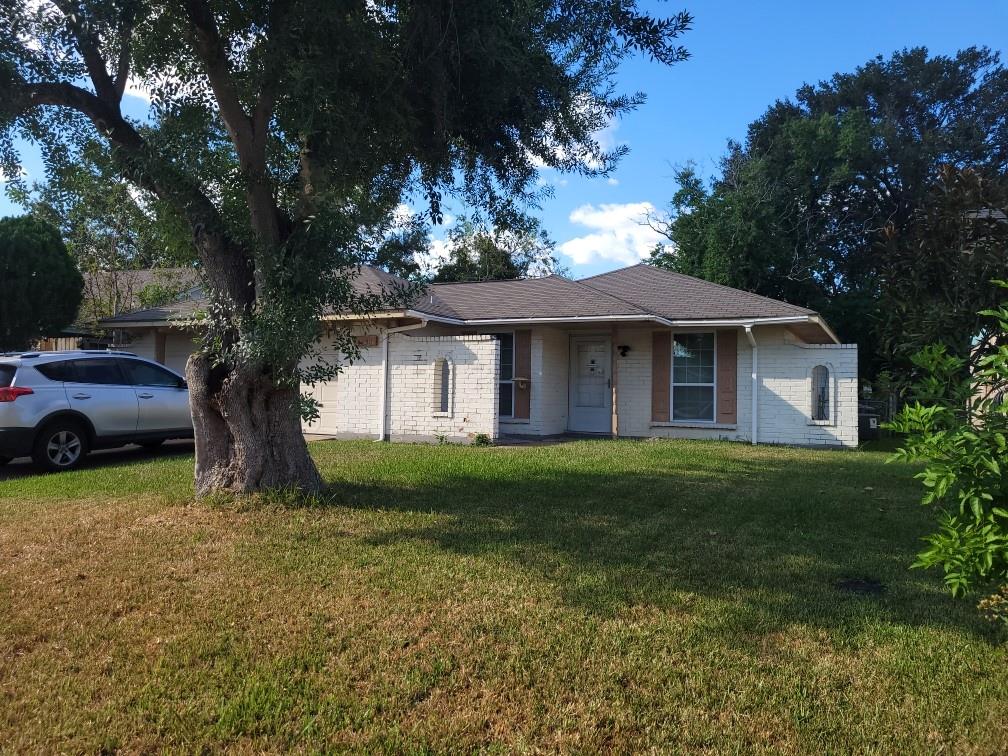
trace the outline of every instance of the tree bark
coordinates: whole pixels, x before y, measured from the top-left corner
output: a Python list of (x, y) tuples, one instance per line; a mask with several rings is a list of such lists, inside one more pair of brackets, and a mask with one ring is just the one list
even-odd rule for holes
[(195, 434), (196, 455), (195, 470), (195, 486), (198, 497), (219, 491), (242, 494), (269, 489), (295, 489), (303, 493), (318, 492), (323, 486), (323, 482), (309, 453), (303, 436), (297, 407), (298, 389), (277, 387), (268, 375), (249, 367), (226, 368), (212, 367), (208, 357), (195, 352), (189, 359), (186, 369)]

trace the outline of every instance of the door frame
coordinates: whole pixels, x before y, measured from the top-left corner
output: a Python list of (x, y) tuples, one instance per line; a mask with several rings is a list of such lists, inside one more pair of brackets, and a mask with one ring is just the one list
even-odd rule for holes
[[(613, 361), (612, 352), (613, 346), (611, 334), (597, 334), (571, 334), (569, 344), (568, 367), (568, 407), (567, 430), (572, 433), (587, 433), (603, 435), (612, 435), (612, 401)], [(582, 428), (575, 428), (575, 409), (574, 400), (576, 393), (575, 383), (577, 379), (576, 346), (580, 342), (597, 342), (606, 345), (605, 358), (607, 362), (608, 382), (608, 389), (605, 393), (605, 423), (597, 429), (586, 430)]]

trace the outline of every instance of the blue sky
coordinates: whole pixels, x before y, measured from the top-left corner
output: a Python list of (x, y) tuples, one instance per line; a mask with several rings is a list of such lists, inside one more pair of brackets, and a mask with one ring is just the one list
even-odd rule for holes
[[(713, 173), (728, 139), (743, 139), (747, 125), (777, 99), (790, 97), (801, 84), (826, 79), (838, 71), (849, 71), (878, 54), (887, 55), (900, 48), (923, 45), (933, 53), (950, 54), (969, 45), (986, 45), (1008, 58), (1008, 0), (888, 0), (832, 2), (718, 0), (699, 2), (644, 2), (658, 15), (686, 8), (695, 16), (694, 28), (683, 39), (693, 58), (669, 68), (643, 60), (630, 60), (621, 68), (619, 82), (625, 91), (644, 90), (649, 102), (602, 134), (611, 144), (624, 143), (631, 149), (610, 180), (544, 174), (555, 186), (555, 195), (541, 208), (544, 226), (558, 242), (561, 260), (576, 278), (635, 263), (655, 240), (638, 222), (649, 207), (662, 208), (674, 192), (673, 167), (695, 160), (705, 177)], [(41, 165), (30, 159), (25, 166), (31, 179), (42, 177)], [(0, 216), (21, 211), (4, 198), (0, 200)]]

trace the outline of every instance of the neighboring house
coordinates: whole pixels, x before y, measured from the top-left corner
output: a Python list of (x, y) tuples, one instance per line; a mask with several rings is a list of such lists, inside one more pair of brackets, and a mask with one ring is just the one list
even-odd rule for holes
[(99, 330), (98, 325), (105, 318), (136, 310), (145, 299), (156, 298), (175, 300), (197, 286), (197, 274), (193, 268), (151, 268), (153, 269), (93, 271), (83, 273), (84, 284), (83, 297), (75, 323), (55, 334), (48, 335), (35, 341), (32, 348), (38, 351), (63, 351), (83, 349), (103, 349), (109, 347), (115, 339)]
[[(823, 319), (811, 310), (645, 265), (638, 265), (578, 281), (556, 276), (535, 279), (432, 285), (408, 306), (364, 319), (341, 313), (324, 316), (321, 329), (350, 326), (357, 335), (362, 357), (331, 382), (307, 388), (319, 402), (321, 416), (305, 431), (360, 438), (469, 441), (481, 433), (491, 438), (587, 433), (629, 437), (670, 437), (849, 447), (857, 445), (857, 347), (840, 343)], [(136, 312), (107, 320), (104, 325), (132, 336), (129, 349), (181, 371), (192, 348), (193, 316), (204, 304), (199, 296), (169, 306)], [(375, 291), (404, 283), (386, 273), (364, 266), (354, 286)]]

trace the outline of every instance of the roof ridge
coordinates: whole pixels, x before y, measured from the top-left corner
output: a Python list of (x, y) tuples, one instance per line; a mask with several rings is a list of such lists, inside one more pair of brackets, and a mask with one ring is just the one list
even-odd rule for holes
[(580, 279), (576, 279), (577, 282), (583, 282), (621, 272), (632, 269), (632, 268), (641, 267), (646, 264), (642, 262), (641, 262), (597, 274)]
[[(652, 311), (647, 307), (640, 303), (632, 301), (613, 293), (604, 291), (584, 282), (590, 279), (583, 279), (571, 282), (585, 287), (596, 293), (601, 294), (634, 307), (644, 313), (656, 317), (661, 317), (659, 314)], [(630, 267), (637, 267), (635, 266), (627, 266)]]
[(491, 279), (479, 280), (457, 281), (448, 281), (444, 282), (430, 281), (429, 287), (462, 285), (475, 284), (490, 284), (513, 283), (519, 283), (529, 281), (539, 281), (554, 278), (570, 282), (577, 282), (562, 276), (552, 273), (545, 276), (531, 276), (522, 278), (506, 279)]

